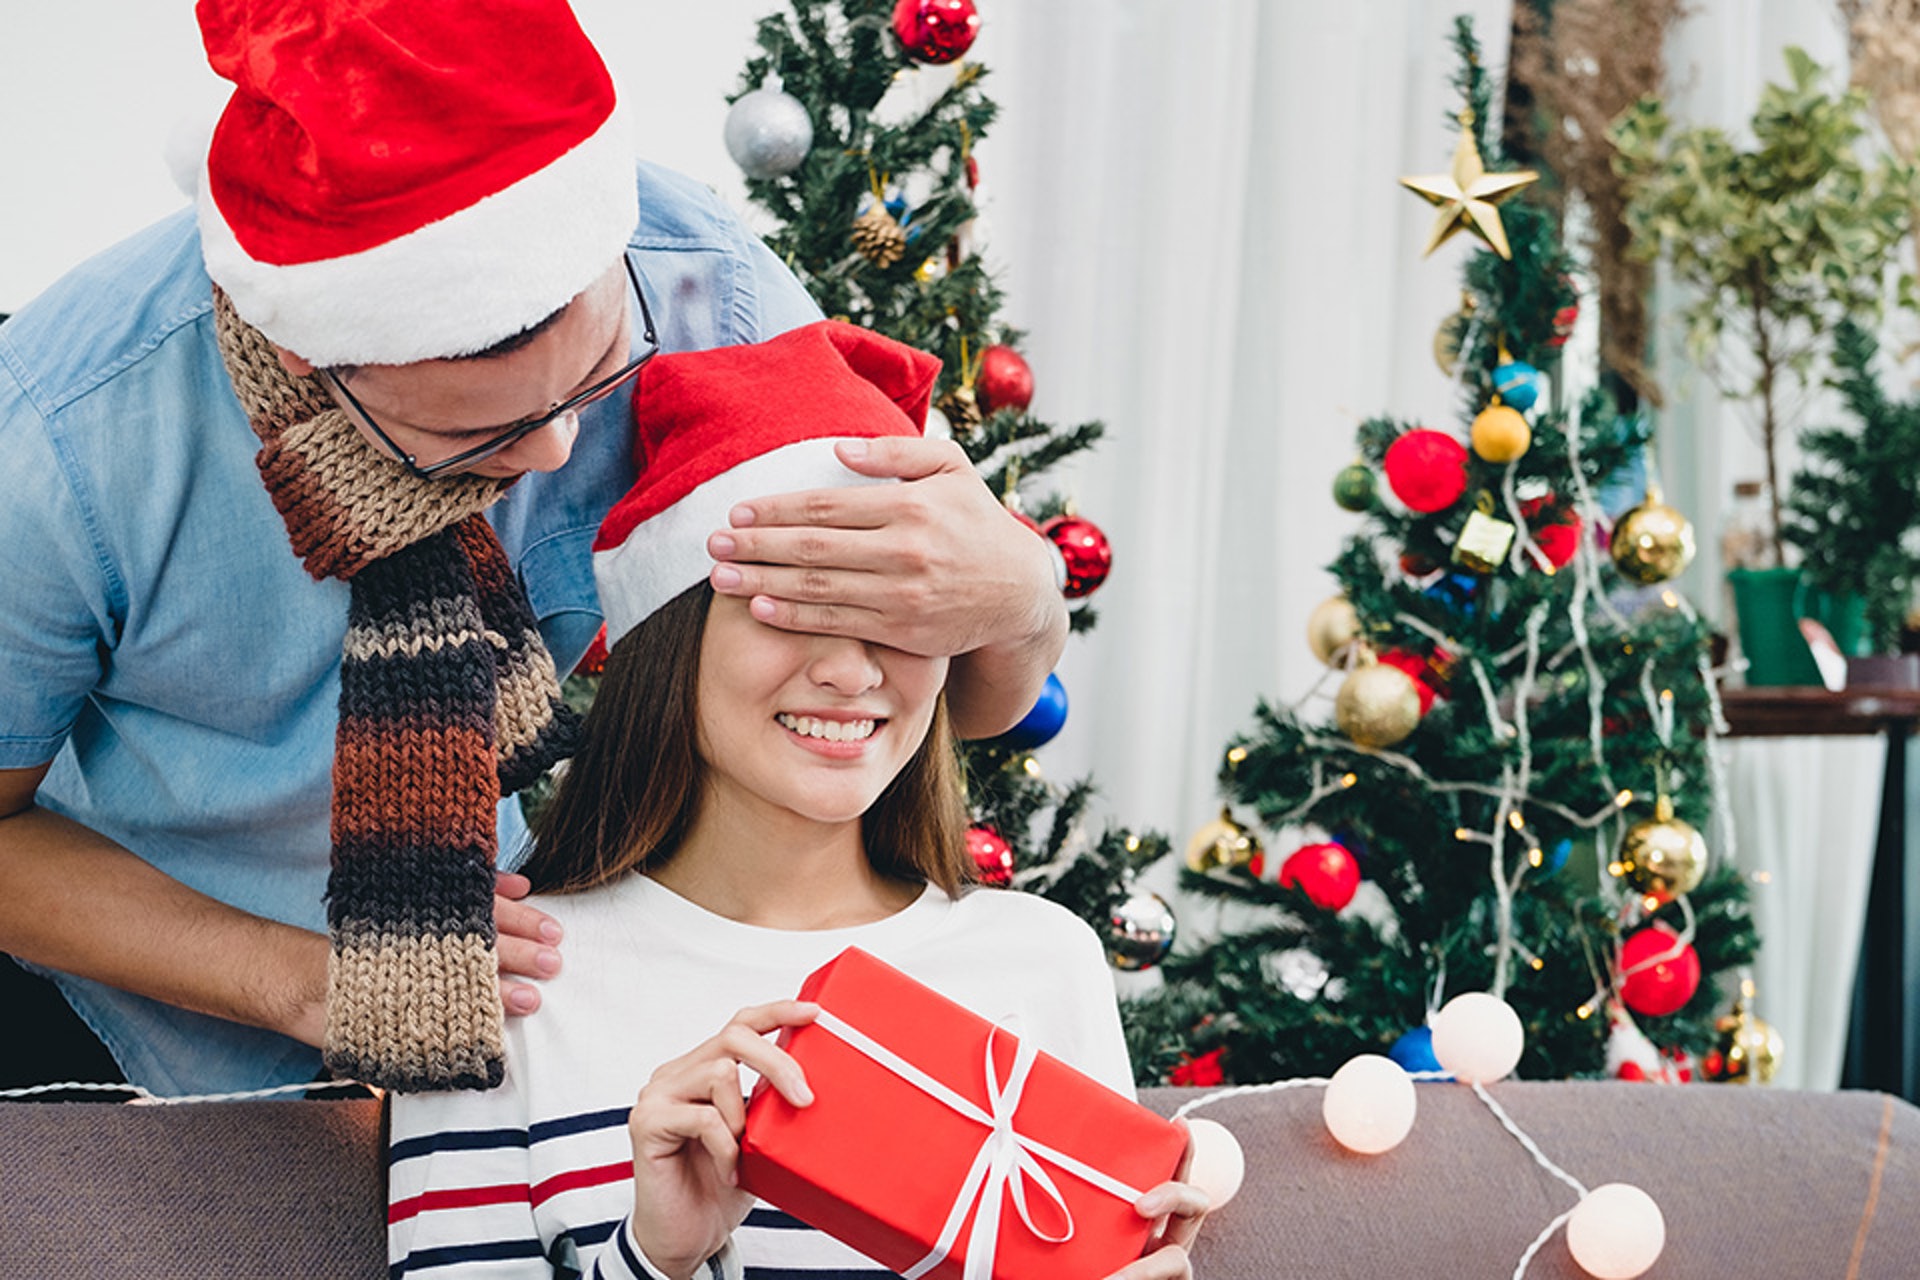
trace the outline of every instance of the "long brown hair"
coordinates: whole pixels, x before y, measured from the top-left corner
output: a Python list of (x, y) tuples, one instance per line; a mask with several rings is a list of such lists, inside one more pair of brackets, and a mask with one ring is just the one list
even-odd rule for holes
[[(613, 646), (584, 728), (583, 741), (534, 827), (535, 849), (522, 869), (540, 892), (574, 892), (596, 887), (669, 859), (695, 820), (708, 767), (697, 750), (697, 693), (702, 643), (712, 590), (704, 581), (677, 596)], [(861, 829), (868, 860), (881, 873), (908, 880), (927, 880), (953, 895), (973, 871), (965, 846), (966, 813), (961, 798), (959, 769), (942, 694), (921, 747), (865, 813)]]

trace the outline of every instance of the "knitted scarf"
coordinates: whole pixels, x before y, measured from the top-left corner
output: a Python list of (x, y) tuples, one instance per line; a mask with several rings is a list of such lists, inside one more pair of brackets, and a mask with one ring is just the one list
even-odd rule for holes
[(333, 775), (332, 864), (326, 895), (331, 936), (325, 1060), (333, 1073), (401, 1091), (493, 1087), (502, 1079), (504, 1030), (494, 946), (493, 887), (497, 804), (572, 750), (579, 722), (560, 699), (557, 676), (523, 593), (483, 512), (507, 487), (504, 481), (473, 477), (419, 480), (367, 442), (317, 379), (288, 375), (271, 345), (214, 291), (219, 346), (233, 386), (262, 445), (256, 462), (301, 561), (316, 579), (340, 578), (350, 586)]

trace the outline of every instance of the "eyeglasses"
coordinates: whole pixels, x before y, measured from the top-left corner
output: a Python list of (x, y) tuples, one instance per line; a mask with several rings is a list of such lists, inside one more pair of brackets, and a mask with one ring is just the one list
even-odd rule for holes
[(345, 404), (352, 416), (415, 478), (428, 479), (461, 473), (509, 448), (527, 436), (577, 413), (581, 408), (605, 398), (638, 374), (639, 370), (660, 350), (650, 311), (630, 256), (623, 255), (623, 265), (640, 308), (644, 351), (620, 369), (551, 408), (544, 414), (505, 426), (490, 439), (447, 458), (422, 465), (394, 442), (336, 374), (323, 368), (319, 371)]

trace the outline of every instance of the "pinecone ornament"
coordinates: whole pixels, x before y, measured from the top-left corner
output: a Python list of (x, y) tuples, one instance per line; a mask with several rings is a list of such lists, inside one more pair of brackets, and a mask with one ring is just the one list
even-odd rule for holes
[(974, 387), (967, 385), (957, 385), (938, 401), (936, 406), (947, 418), (955, 436), (963, 436), (981, 424), (983, 415)]
[(855, 219), (852, 225), (852, 239), (859, 252), (883, 269), (892, 266), (903, 257), (907, 244), (907, 233), (882, 203), (875, 201), (867, 210)]

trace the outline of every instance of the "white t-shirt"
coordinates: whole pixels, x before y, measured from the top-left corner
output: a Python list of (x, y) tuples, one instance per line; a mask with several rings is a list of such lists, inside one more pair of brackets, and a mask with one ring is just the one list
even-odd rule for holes
[[(850, 928), (802, 932), (748, 926), (711, 913), (642, 875), (588, 893), (534, 899), (565, 928), (564, 972), (544, 985), (541, 1010), (509, 1021), (505, 1083), (495, 1091), (393, 1096), (391, 1111), (389, 1246), (392, 1276), (520, 1278), (589, 1275), (608, 1280), (642, 1280), (649, 1275), (624, 1225), (633, 1201), (628, 1112), (653, 1069), (713, 1036), (739, 1008), (793, 997), (807, 975), (851, 945), (860, 947), (991, 1021), (1017, 1015), (1021, 1037), (1129, 1097), (1134, 1094), (1111, 978), (1100, 942), (1083, 921), (1058, 905), (1026, 893), (976, 888), (955, 901), (933, 886), (892, 917)], [(733, 1240), (749, 1280), (887, 1275), (862, 1255), (764, 1204), (757, 1205)]]

